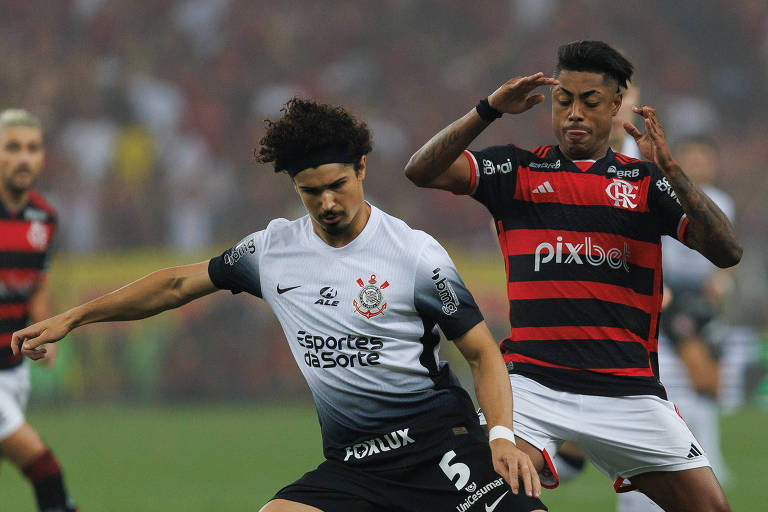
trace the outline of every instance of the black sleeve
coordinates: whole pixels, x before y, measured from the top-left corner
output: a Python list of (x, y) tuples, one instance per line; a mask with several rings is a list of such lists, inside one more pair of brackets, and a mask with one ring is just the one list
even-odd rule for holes
[(458, 273), (450, 257), (441, 245), (430, 237), (422, 252), (417, 265), (414, 287), (414, 303), (419, 314), (433, 325), (437, 324), (448, 339), (452, 340), (461, 336), (484, 319), (471, 294), (466, 287)]
[(212, 282), (217, 288), (229, 290), (234, 294), (244, 291), (258, 297), (262, 297), (259, 272), (259, 260), (262, 235), (263, 231), (250, 235), (242, 240), (232, 248), (225, 251), (220, 255), (211, 259), (208, 266), (208, 272)]
[(687, 218), (671, 185), (658, 167), (654, 164), (650, 164), (650, 181), (648, 193), (648, 206), (662, 235), (669, 235), (681, 241), (681, 236), (687, 223)]
[(514, 196), (516, 185), (520, 149), (513, 145), (493, 146), (479, 151), (473, 150), (466, 150), (464, 154), (469, 160), (472, 174), (470, 188), (466, 193), (481, 203), (496, 217), (500, 217), (503, 209), (509, 198)]

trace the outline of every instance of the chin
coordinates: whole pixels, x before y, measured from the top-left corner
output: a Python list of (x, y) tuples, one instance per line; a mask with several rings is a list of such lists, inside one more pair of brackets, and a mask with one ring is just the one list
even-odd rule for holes
[(565, 151), (570, 155), (572, 159), (577, 160), (585, 159), (589, 159), (590, 151), (583, 146), (577, 145), (572, 145), (570, 146), (564, 146)]
[(338, 223), (334, 225), (323, 225), (324, 231), (330, 235), (338, 235), (342, 234), (349, 228), (349, 224), (340, 224)]

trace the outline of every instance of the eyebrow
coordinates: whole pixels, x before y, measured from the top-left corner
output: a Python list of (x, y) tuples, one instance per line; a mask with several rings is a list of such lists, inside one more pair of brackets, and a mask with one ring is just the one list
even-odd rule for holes
[[(601, 92), (595, 89), (592, 89), (580, 94), (579, 96), (583, 99), (588, 97), (589, 96)], [(570, 91), (569, 91), (561, 86), (560, 86), (559, 90), (562, 91), (567, 94), (567, 95), (572, 97), (576, 95)]]
[(311, 193), (319, 191), (339, 185), (343, 183), (348, 177), (345, 176), (327, 185), (317, 187), (299, 186), (299, 189), (305, 192)]

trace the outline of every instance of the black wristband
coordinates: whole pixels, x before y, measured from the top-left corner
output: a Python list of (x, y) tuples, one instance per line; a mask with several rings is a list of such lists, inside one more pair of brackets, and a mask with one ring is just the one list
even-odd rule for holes
[(479, 102), (475, 108), (479, 116), (485, 121), (489, 123), (501, 117), (503, 113), (490, 106), (487, 98), (482, 98)]

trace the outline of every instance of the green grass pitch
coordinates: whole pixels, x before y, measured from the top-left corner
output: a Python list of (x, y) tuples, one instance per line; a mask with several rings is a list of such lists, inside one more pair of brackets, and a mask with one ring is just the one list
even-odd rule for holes
[[(220, 406), (144, 406), (78, 407), (48, 409), (32, 408), (28, 419), (51, 445), (64, 466), (68, 486), (84, 512), (181, 511), (185, 512), (258, 510), (280, 487), (294, 480), (321, 461), (319, 430), (313, 409), (309, 405), (261, 406), (249, 404), (231, 404)], [(768, 427), (768, 412), (747, 408), (736, 415), (723, 418), (722, 424), (725, 456), (734, 474), (732, 485), (726, 490), (734, 510), (763, 510), (768, 502), (768, 472), (764, 471), (765, 449), (764, 440)], [(554, 511), (614, 511), (614, 497), (610, 481), (591, 467), (584, 475), (554, 491), (545, 491), (543, 501)], [(0, 509), (4, 512), (36, 511), (31, 488), (6, 461), (0, 470)]]

